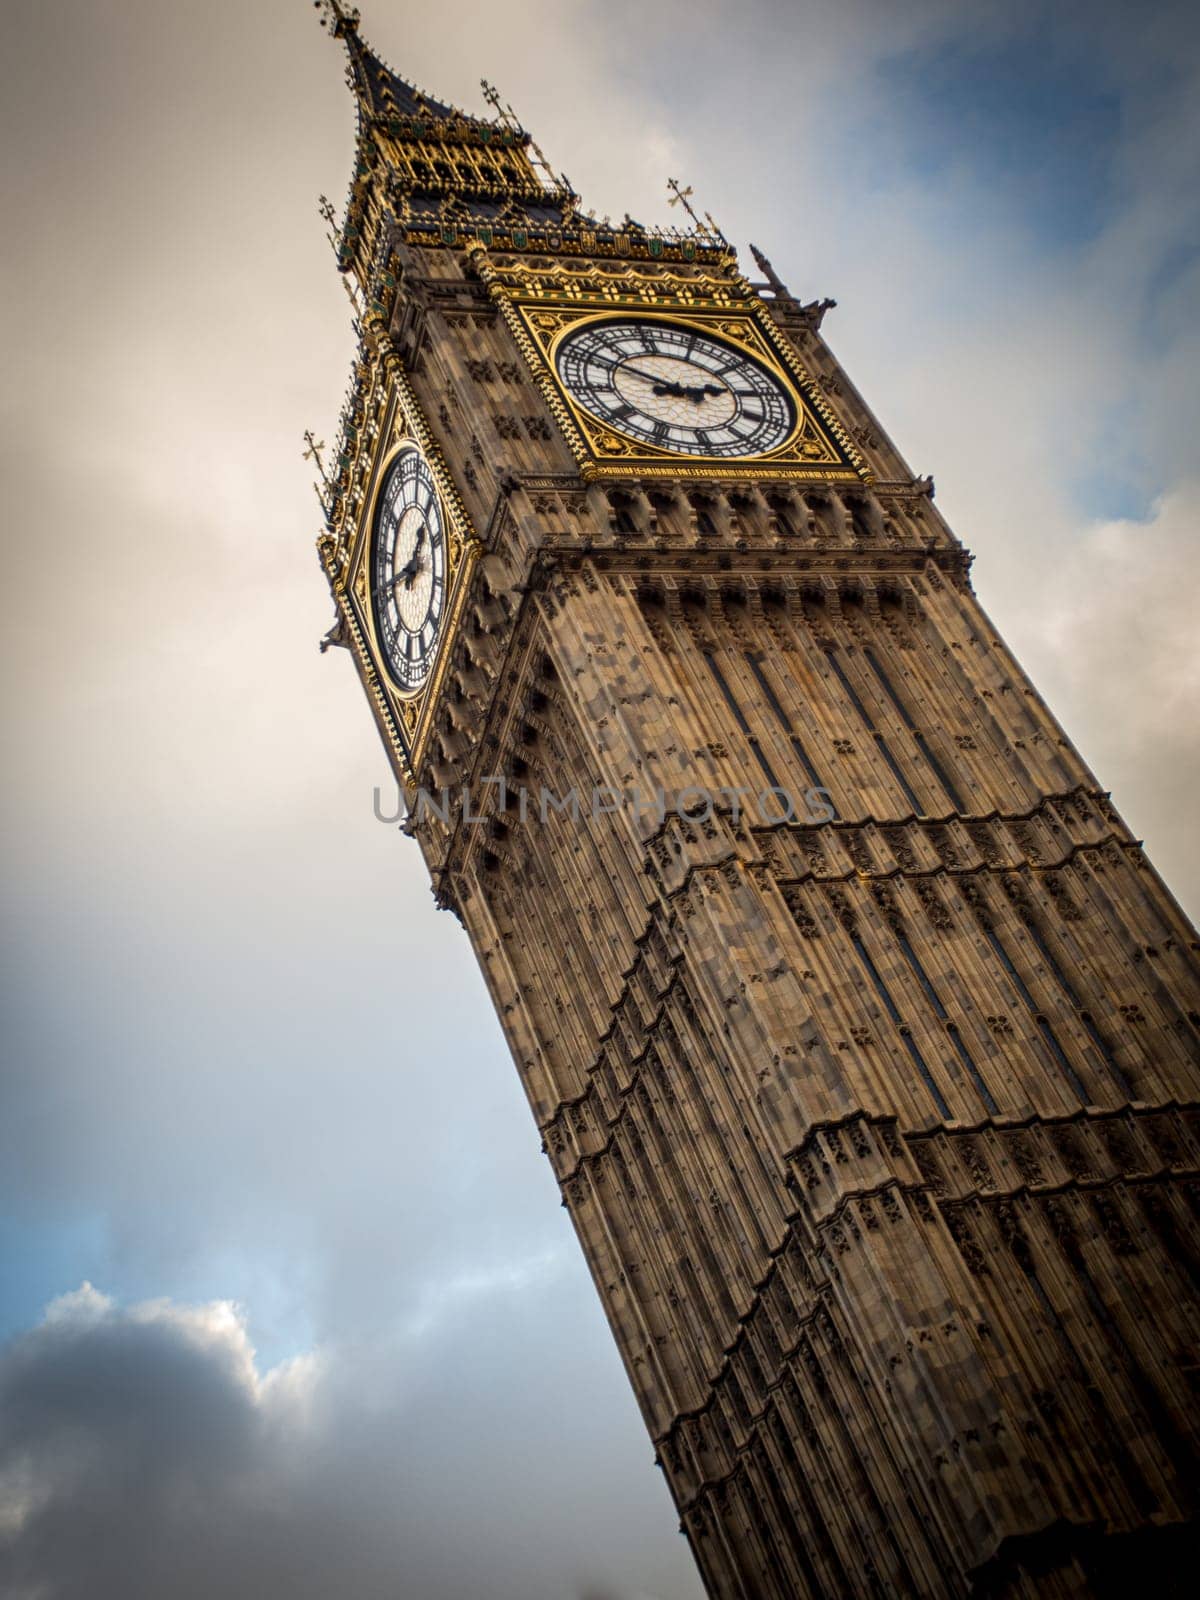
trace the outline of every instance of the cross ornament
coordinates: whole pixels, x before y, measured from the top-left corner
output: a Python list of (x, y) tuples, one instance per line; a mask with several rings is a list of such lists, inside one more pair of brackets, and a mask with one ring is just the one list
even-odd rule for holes
[(324, 483), (328, 487), (329, 479), (324, 466), (321, 453), (326, 447), (325, 441), (316, 441), (312, 429), (306, 429), (303, 436), (307, 448), (303, 452), (302, 459), (314, 461)]

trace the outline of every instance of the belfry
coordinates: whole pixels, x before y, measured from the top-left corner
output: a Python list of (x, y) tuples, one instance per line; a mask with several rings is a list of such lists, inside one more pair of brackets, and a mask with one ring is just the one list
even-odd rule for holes
[(1078, 1596), (1191, 1590), (1200, 1479), (1200, 1149), (1198, 936), (974, 597), (969, 557), (821, 337), (828, 302), (799, 304), (761, 256), (753, 283), (709, 218), (670, 232), (592, 217), (506, 108), (475, 118), (423, 95), (381, 63), (359, 36), (357, 13), (326, 2), (323, 19), (346, 46), (359, 123), (353, 178), (336, 245), (356, 301), (360, 343), (330, 474), (319, 553), (338, 611), (330, 638), (352, 654), (440, 903), (459, 918), (476, 953), (698, 1566), (714, 1597)]

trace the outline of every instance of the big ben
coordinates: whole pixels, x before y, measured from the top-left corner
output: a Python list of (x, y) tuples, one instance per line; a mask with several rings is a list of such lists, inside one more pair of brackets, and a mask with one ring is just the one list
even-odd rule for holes
[(826, 303), (799, 304), (762, 257), (753, 283), (710, 220), (666, 232), (592, 217), (507, 110), (476, 118), (423, 94), (381, 62), (360, 37), (357, 14), (330, 2), (323, 17), (346, 47), (359, 124), (353, 177), (336, 243), (358, 305), (359, 344), (318, 549), (338, 612), (330, 638), (353, 657), (440, 904), (459, 918), (477, 957), (697, 1564), (713, 1597), (1078, 1596), (1190, 1588), (1200, 1478), (1198, 936), (975, 598), (969, 557), (821, 337)]

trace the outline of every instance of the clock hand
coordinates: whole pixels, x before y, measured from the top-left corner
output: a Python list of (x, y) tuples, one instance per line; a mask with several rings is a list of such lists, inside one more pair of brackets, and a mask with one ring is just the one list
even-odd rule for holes
[(711, 384), (707, 384), (700, 386), (676, 386), (675, 393), (682, 398), (687, 398), (697, 405), (701, 404), (708, 395), (719, 397), (725, 392), (722, 388)]
[(665, 381), (660, 374), (653, 374), (642, 371), (626, 363), (619, 370), (651, 383), (660, 384)]
[(686, 398), (698, 405), (702, 403), (707, 395), (719, 396), (725, 391), (713, 385), (695, 386), (686, 386), (674, 383), (656, 383), (653, 391), (656, 396), (669, 395), (676, 398)]
[(668, 396), (691, 399), (695, 404), (701, 404), (706, 396), (720, 397), (725, 391), (720, 387), (712, 384), (698, 386), (684, 386), (677, 382), (664, 380), (660, 375), (647, 373), (626, 364), (622, 370), (642, 380), (653, 384), (653, 391), (656, 396)]
[(688, 392), (683, 386), (672, 380), (665, 380), (660, 374), (651, 374), (629, 366), (625, 366), (621, 370), (641, 380), (652, 384), (655, 396), (664, 396), (668, 395), (678, 398), (684, 398)]
[(407, 589), (411, 587), (412, 581), (420, 569), (419, 558), (422, 544), (426, 536), (427, 529), (423, 523), (418, 529), (412, 554), (403, 567), (396, 573), (391, 581), (390, 586), (394, 588), (396, 584), (403, 580)]

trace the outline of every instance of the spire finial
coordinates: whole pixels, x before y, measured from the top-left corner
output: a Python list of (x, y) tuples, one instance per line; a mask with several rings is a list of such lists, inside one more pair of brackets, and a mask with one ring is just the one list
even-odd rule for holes
[(357, 8), (352, 6), (344, 6), (337, 0), (314, 0), (314, 6), (320, 13), (320, 25), (329, 29), (333, 37), (340, 38), (356, 31), (360, 18), (360, 14)]
[(667, 178), (667, 185), (672, 197), (668, 202), (671, 207), (681, 204), (699, 233), (711, 236), (724, 242), (724, 236), (709, 213), (705, 212), (705, 220), (702, 222), (690, 202), (690, 197), (694, 194), (693, 186), (682, 187), (676, 178)]
[(499, 92), (496, 86), (481, 78), (480, 83), (485, 101), (496, 111), (498, 119), (503, 123), (517, 131), (521, 131), (520, 123), (516, 116), (511, 104), (502, 104)]
[(790, 298), (789, 291), (774, 270), (771, 262), (759, 248), (752, 243), (749, 248), (756, 264), (766, 280), (768, 286), (779, 296)]
[(318, 209), (320, 215), (327, 225), (329, 231), (325, 235), (336, 256), (339, 251), (341, 243), (341, 231), (337, 224), (335, 210), (329, 198), (323, 194), (319, 196)]
[(312, 430), (306, 429), (303, 436), (306, 446), (301, 459), (314, 461), (317, 469), (327, 489), (330, 481), (323, 462), (322, 453), (326, 448), (324, 440), (317, 441)]
[(667, 178), (667, 185), (672, 197), (667, 203), (672, 207), (681, 204), (694, 223), (699, 227), (699, 220), (690, 203), (690, 198), (694, 192), (692, 186), (682, 187), (676, 178)]

